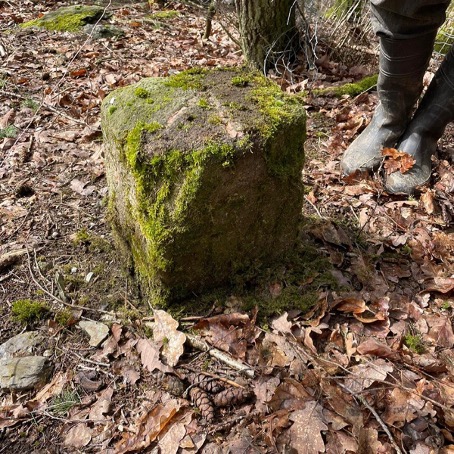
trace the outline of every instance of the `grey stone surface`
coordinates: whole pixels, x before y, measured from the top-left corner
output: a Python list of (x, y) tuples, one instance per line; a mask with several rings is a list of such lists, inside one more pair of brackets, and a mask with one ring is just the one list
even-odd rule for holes
[(109, 328), (104, 324), (99, 322), (93, 321), (80, 321), (78, 326), (88, 334), (90, 338), (89, 345), (95, 347), (99, 346), (107, 337), (109, 333)]
[(25, 357), (1, 359), (0, 362), (0, 388), (12, 390), (25, 390), (44, 385), (51, 371), (51, 364), (47, 358), (40, 356), (25, 356)]
[(39, 344), (43, 340), (43, 336), (37, 331), (29, 331), (27, 332), (21, 333), (7, 340), (7, 341), (0, 345), (0, 359), (11, 358), (16, 355), (26, 353), (30, 354), (35, 346)]
[(101, 39), (117, 37), (121, 37), (125, 34), (123, 30), (117, 27), (106, 25), (99, 25), (88, 24), (83, 27), (84, 32), (91, 36), (94, 39)]
[(109, 188), (109, 215), (119, 247), (133, 268), (142, 292), (148, 296), (152, 305), (166, 304), (215, 288), (229, 286), (238, 274), (252, 273), (262, 265), (278, 264), (297, 242), (304, 194), (301, 173), (304, 161), (305, 119), (304, 103), (294, 97), (286, 96), (279, 87), (258, 74), (233, 70), (206, 71), (195, 69), (166, 78), (147, 78), (134, 85), (116, 90), (104, 99), (102, 109), (102, 126), (106, 148), (106, 175)]

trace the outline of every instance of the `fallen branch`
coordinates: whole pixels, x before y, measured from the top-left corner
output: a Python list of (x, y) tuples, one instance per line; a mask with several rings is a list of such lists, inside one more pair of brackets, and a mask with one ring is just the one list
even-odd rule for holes
[(199, 338), (191, 334), (186, 333), (187, 339), (189, 343), (192, 347), (207, 353), (213, 357), (223, 362), (229, 366), (243, 373), (250, 378), (254, 378), (254, 373), (253, 369), (249, 366), (234, 359), (228, 354), (210, 346), (206, 342)]
[(338, 386), (339, 386), (361, 402), (373, 415), (388, 437), (391, 443), (398, 454), (403, 454), (403, 452), (397, 444), (393, 436), (384, 422), (380, 417), (376, 411), (367, 401), (361, 394), (356, 393), (349, 388), (342, 384), (337, 381)]

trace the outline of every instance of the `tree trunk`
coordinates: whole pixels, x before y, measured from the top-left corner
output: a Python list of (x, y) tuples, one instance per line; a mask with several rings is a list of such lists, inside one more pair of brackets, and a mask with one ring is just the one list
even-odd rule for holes
[(249, 65), (266, 73), (268, 69), (280, 61), (287, 62), (293, 60), (297, 53), (299, 45), (298, 33), (295, 24), (295, 12), (296, 2), (292, 0), (235, 0), (236, 8), (238, 14), (242, 51)]

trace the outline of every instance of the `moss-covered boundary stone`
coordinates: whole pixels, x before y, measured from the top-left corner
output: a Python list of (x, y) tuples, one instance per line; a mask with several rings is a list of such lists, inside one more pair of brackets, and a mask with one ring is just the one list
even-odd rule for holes
[(301, 100), (283, 93), (277, 85), (258, 74), (235, 70), (206, 71), (194, 69), (166, 78), (147, 78), (134, 85), (115, 90), (105, 99), (102, 106), (102, 126), (105, 142), (107, 180), (109, 188), (109, 215), (118, 243), (126, 254), (142, 288), (153, 304), (168, 303), (196, 293), (228, 284), (235, 275), (255, 263), (270, 263), (278, 260), (296, 244), (303, 196), (301, 173), (304, 161), (305, 113)]
[(106, 19), (109, 15), (103, 7), (94, 5), (72, 5), (74, 6), (62, 7), (54, 11), (52, 11), (39, 18), (26, 22), (20, 25), (21, 28), (34, 27), (44, 28), (51, 31), (62, 31), (74, 32), (78, 31), (87, 24), (92, 24), (98, 21), (104, 13)]

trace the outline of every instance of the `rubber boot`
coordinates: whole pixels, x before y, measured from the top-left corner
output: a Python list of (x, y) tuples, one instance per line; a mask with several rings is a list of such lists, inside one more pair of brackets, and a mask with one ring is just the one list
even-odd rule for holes
[(398, 144), (397, 149), (412, 155), (416, 162), (411, 169), (403, 174), (399, 172), (392, 173), (386, 179), (385, 186), (388, 192), (395, 193), (412, 194), (416, 188), (429, 180), (431, 173), (431, 157), (435, 154), (438, 140), (441, 138), (448, 123), (454, 121), (454, 45), (445, 58), (429, 86), (412, 120), (408, 126), (404, 135)]
[(412, 110), (421, 93), (423, 85), (423, 78), (431, 57), (436, 31), (426, 35), (405, 39), (392, 39), (381, 35), (380, 42), (379, 75), (377, 84), (379, 104), (370, 123), (365, 129), (346, 150), (341, 161), (341, 170), (343, 175), (348, 175), (357, 170), (373, 170), (379, 167), (382, 161), (381, 151), (383, 147), (394, 147), (409, 122)]

